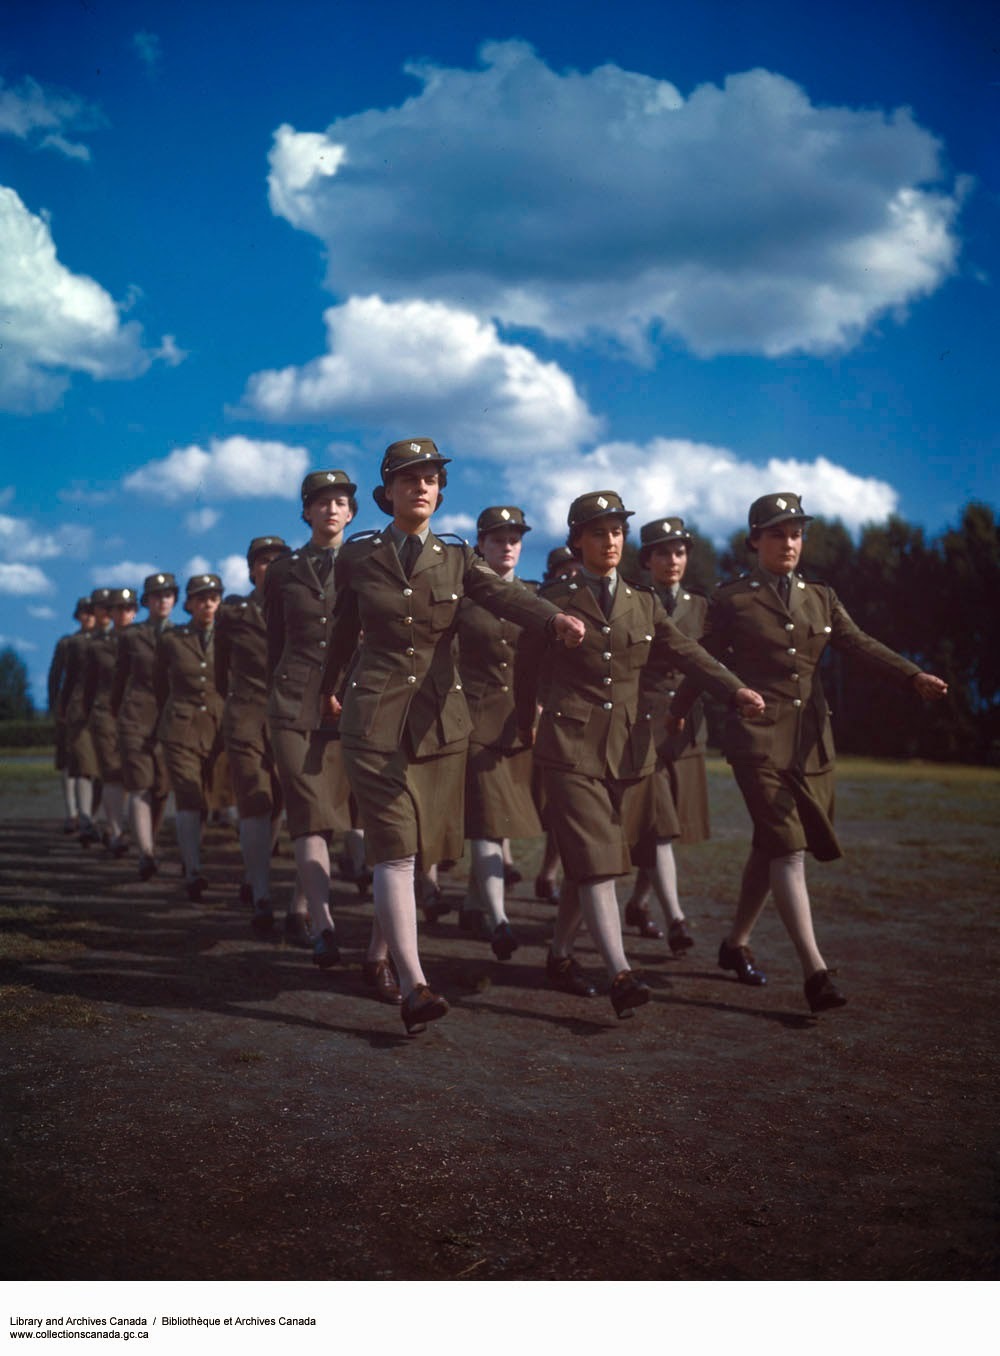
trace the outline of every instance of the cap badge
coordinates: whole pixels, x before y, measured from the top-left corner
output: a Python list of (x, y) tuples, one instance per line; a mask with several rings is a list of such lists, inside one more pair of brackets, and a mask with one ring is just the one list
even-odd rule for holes
[(335, 482), (336, 478), (335, 474), (332, 472), (328, 472), (326, 475), (326, 480), (329, 482)]
[(512, 516), (507, 508), (503, 508), (500, 512), (500, 516), (506, 521)]
[(422, 450), (419, 444), (411, 441), (410, 446), (410, 450), (415, 453), (418, 453)]
[(159, 583), (165, 582), (165, 576), (159, 573), (156, 577), (156, 581)]
[(671, 525), (669, 520), (665, 520), (662, 525), (664, 531), (668, 533), (671, 529)]
[(783, 511), (787, 508), (787, 501), (781, 497), (776, 500), (776, 504), (779, 509)]
[(602, 496), (598, 496), (596, 502), (598, 506), (603, 509), (607, 507), (608, 503), (607, 499)]

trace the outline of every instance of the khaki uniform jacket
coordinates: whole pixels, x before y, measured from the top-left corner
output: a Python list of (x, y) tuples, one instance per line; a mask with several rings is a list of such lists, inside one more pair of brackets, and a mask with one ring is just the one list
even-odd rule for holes
[(266, 620), (267, 680), (270, 686), (267, 708), (267, 719), (273, 727), (307, 731), (319, 728), (324, 722), (326, 704), (322, 690), (324, 673), (333, 623), (333, 611), (336, 594), (334, 571), (323, 586), (304, 547), (272, 562), (265, 575), (262, 607)]
[(657, 736), (650, 702), (640, 695), (640, 678), (647, 662), (674, 666), (695, 677), (697, 684), (725, 702), (743, 685), (716, 660), (708, 656), (671, 621), (651, 589), (630, 584), (619, 576), (610, 616), (606, 619), (594, 594), (584, 580), (559, 579), (543, 587), (541, 595), (560, 610), (584, 620), (587, 635), (579, 648), (543, 650), (532, 635), (523, 636), (518, 650), (515, 694), (519, 727), (531, 728), (538, 692), (545, 691), (533, 753), (537, 765), (562, 768), (596, 778), (637, 779), (651, 772), (655, 764)]
[(48, 708), (49, 712), (54, 715), (58, 713), (61, 688), (65, 677), (68, 658), (69, 644), (75, 634), (83, 634), (79, 632), (65, 635), (58, 640), (55, 647), (47, 678), (47, 686)]
[(91, 724), (96, 720), (113, 721), (111, 699), (116, 667), (119, 635), (112, 627), (106, 631), (95, 634), (93, 642), (86, 651), (86, 663), (83, 686), (83, 707)]
[[(850, 654), (875, 674), (905, 688), (920, 669), (859, 629), (828, 584), (808, 583), (793, 575), (788, 608), (760, 569), (716, 589), (708, 609), (702, 643), (709, 652), (723, 659), (746, 685), (760, 693), (767, 703), (764, 717), (744, 722), (730, 714), (723, 731), (723, 751), (730, 762), (741, 760), (812, 773), (822, 772), (833, 763), (834, 749), (829, 711), (817, 668), (827, 645)], [(696, 692), (685, 681), (673, 706), (674, 715), (684, 716)]]
[[(650, 702), (657, 734), (659, 758), (666, 761), (676, 761), (685, 757), (704, 756), (707, 743), (707, 731), (702, 702), (699, 697), (685, 720), (685, 729), (675, 736), (665, 732), (665, 721), (685, 674), (670, 661), (650, 662), (643, 671), (641, 687), (643, 697)], [(677, 595), (674, 612), (668, 615), (680, 631), (693, 640), (699, 640), (703, 633), (709, 600), (703, 595), (686, 591), (682, 584)], [(657, 596), (662, 598), (660, 591), (654, 588)]]
[[(509, 620), (495, 616), (466, 597), (460, 604), (458, 615), (458, 663), (472, 725), (470, 737), (471, 744), (510, 751), (527, 747), (518, 728), (514, 705), (514, 676), (517, 647), (522, 628)], [(513, 585), (537, 595), (538, 585), (515, 579)]]
[(216, 687), (225, 699), (224, 727), (227, 740), (231, 738), (259, 741), (265, 720), (268, 694), (267, 679), (267, 657), (268, 635), (259, 593), (255, 589), (248, 597), (230, 599), (220, 608), (215, 624), (214, 653)]
[(120, 732), (145, 738), (151, 735), (157, 724), (159, 710), (153, 684), (154, 669), (158, 638), (153, 621), (149, 620), (126, 627), (119, 637), (115, 672), (111, 695), (111, 705), (118, 722)]
[(86, 716), (84, 705), (84, 684), (89, 646), (100, 633), (93, 631), (79, 632), (69, 637), (66, 652), (65, 671), (59, 695), (59, 715), (68, 722), (77, 725), (85, 722)]
[(161, 711), (157, 732), (161, 742), (179, 744), (206, 757), (216, 744), (222, 717), (223, 700), (215, 685), (213, 636), (203, 651), (197, 628), (190, 623), (167, 629), (159, 639), (154, 665), (154, 688)]
[(558, 610), (521, 587), (502, 581), (469, 546), (448, 546), (430, 532), (407, 580), (389, 535), (377, 534), (345, 543), (336, 562), (337, 606), (324, 686), (328, 692), (336, 691), (354, 654), (361, 629), (365, 636), (344, 693), (340, 730), (343, 739), (363, 743), (372, 750), (390, 752), (400, 747), (406, 734), (411, 757), (423, 758), (446, 752), (459, 752), (467, 746), (471, 725), (468, 706), (452, 650), (460, 602), (466, 596), (493, 612), (537, 633), (541, 647), (547, 645), (546, 625)]

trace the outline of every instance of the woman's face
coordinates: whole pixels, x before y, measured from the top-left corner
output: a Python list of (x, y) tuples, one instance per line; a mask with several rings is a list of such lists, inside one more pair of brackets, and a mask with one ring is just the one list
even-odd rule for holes
[(269, 565), (283, 553), (279, 551), (267, 551), (259, 553), (255, 556), (250, 572), (251, 579), (255, 589), (260, 590), (263, 586), (264, 581)]
[(335, 546), (340, 540), (347, 525), (353, 518), (350, 506), (350, 496), (342, 491), (332, 490), (321, 492), (311, 497), (303, 510), (303, 515), (312, 530), (313, 539), (328, 545)]
[(148, 595), (147, 609), (150, 617), (155, 620), (162, 620), (169, 616), (176, 602), (177, 593), (170, 592), (166, 593)]
[(436, 509), (439, 497), (439, 473), (437, 469), (429, 470), (414, 466), (396, 472), (384, 487), (385, 498), (392, 510), (394, 519), (411, 530), (415, 525), (426, 523)]
[(670, 587), (679, 584), (683, 577), (688, 559), (687, 546), (684, 542), (669, 542), (656, 545), (650, 552), (648, 560), (648, 569), (653, 582), (661, 587)]
[(583, 567), (595, 575), (610, 575), (618, 567), (624, 544), (624, 526), (621, 518), (608, 516), (595, 519), (582, 527), (576, 539), (576, 545), (580, 551)]
[(115, 630), (123, 629), (129, 625), (134, 621), (136, 615), (137, 609), (135, 605), (119, 606), (112, 609), (112, 621)]
[(197, 594), (189, 599), (188, 604), (194, 624), (200, 629), (204, 629), (212, 624), (221, 601), (221, 596), (218, 591), (213, 590)]
[(773, 574), (783, 575), (795, 570), (801, 554), (803, 545), (803, 530), (801, 525), (789, 521), (764, 528), (751, 536), (751, 543), (756, 547), (759, 562), (762, 568)]
[(503, 526), (492, 529), (479, 537), (479, 549), (487, 564), (499, 575), (503, 577), (514, 572), (521, 553), (523, 533), (515, 528)]

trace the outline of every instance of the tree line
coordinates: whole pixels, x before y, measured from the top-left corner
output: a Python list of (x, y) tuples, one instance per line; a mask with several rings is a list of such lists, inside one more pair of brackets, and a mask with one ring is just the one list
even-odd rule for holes
[[(947, 681), (951, 690), (946, 702), (925, 705), (887, 685), (853, 683), (851, 661), (828, 648), (824, 661), (824, 685), (832, 709), (837, 746), (846, 753), (1000, 764), (1000, 526), (990, 506), (974, 502), (964, 508), (959, 524), (933, 539), (898, 516), (863, 529), (856, 544), (841, 521), (817, 517), (808, 527), (802, 572), (805, 577), (831, 584), (856, 623), (865, 631)], [(720, 580), (733, 578), (754, 565), (742, 531), (734, 533), (721, 553), (692, 527), (694, 538), (684, 585), (709, 594)], [(34, 715), (25, 665), (9, 646), (0, 652), (0, 721), (27, 720)], [(627, 543), (622, 569), (629, 577), (643, 580), (634, 539)]]

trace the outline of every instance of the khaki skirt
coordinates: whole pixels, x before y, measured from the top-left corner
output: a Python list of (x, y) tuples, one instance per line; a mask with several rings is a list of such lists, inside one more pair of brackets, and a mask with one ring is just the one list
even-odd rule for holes
[(271, 746), (281, 791), (284, 798), (289, 834), (293, 839), (306, 835), (342, 832), (351, 827), (349, 803), (350, 787), (345, 770), (341, 742), (332, 730), (303, 731), (277, 727), (272, 724), (269, 728)]
[(404, 747), (388, 752), (371, 749), (366, 743), (345, 738), (342, 742), (344, 763), (365, 833), (366, 855), (369, 865), (416, 855), (418, 871), (439, 862), (459, 860), (464, 848), (464, 798), (467, 749), (421, 759), (413, 758)]
[(808, 775), (799, 770), (780, 770), (771, 765), (735, 760), (730, 764), (753, 821), (753, 847), (769, 858), (784, 856), (800, 850), (808, 850), (820, 861), (835, 860), (843, 854), (833, 827), (835, 780), (832, 766), (822, 773)]
[(532, 793), (532, 753), (530, 748), (509, 751), (473, 744), (469, 749), (465, 787), (465, 838), (470, 839), (526, 838), (540, 835), (543, 831)]
[(633, 865), (633, 848), (643, 857), (659, 838), (671, 838), (670, 827), (678, 825), (671, 802), (665, 797), (654, 773), (636, 780), (601, 779), (547, 766), (542, 769), (542, 784), (545, 800), (545, 827), (554, 835), (566, 877), (578, 883), (594, 878), (629, 874)]

